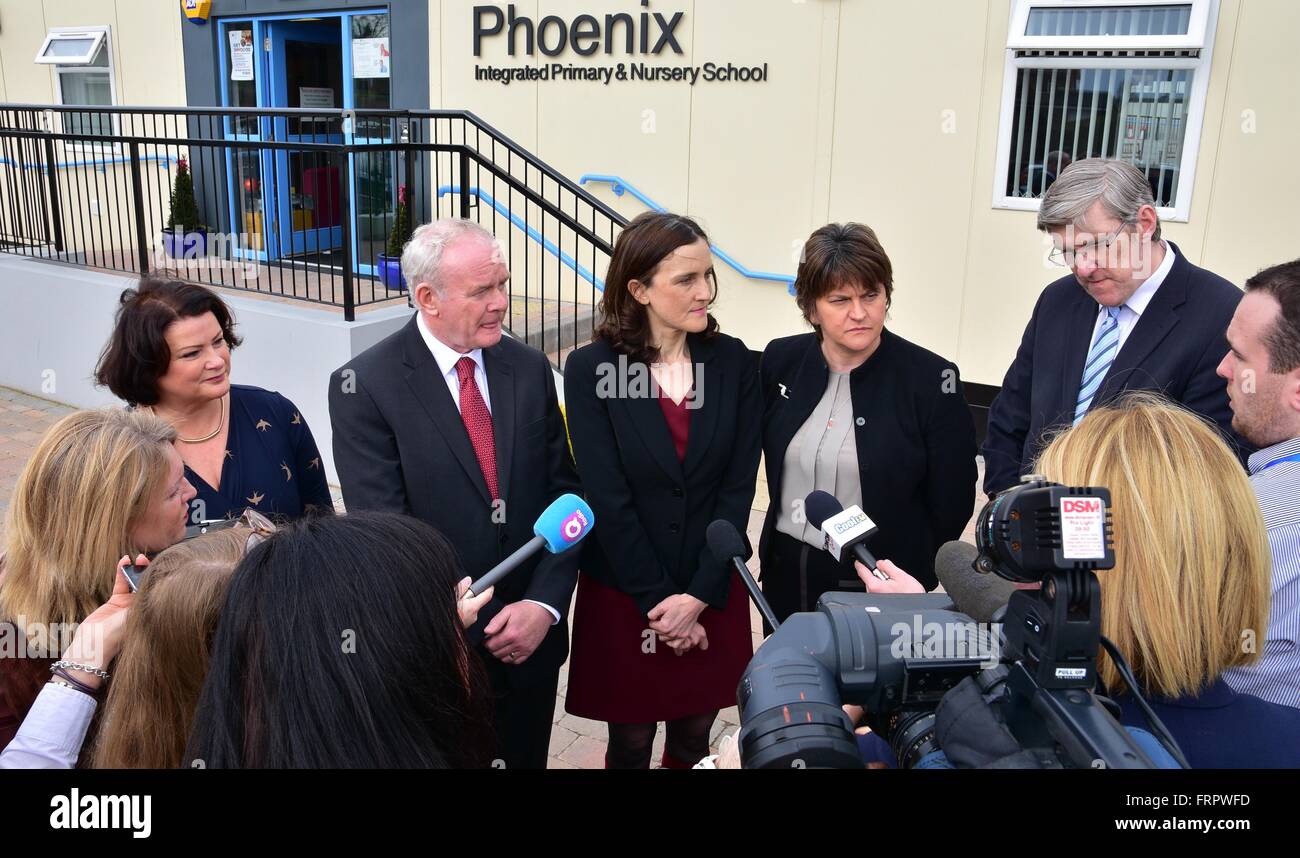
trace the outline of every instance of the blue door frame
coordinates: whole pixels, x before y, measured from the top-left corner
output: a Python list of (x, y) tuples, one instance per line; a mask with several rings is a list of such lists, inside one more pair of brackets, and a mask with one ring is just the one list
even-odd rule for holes
[[(288, 153), (282, 150), (261, 150), (259, 179), (263, 203), (261, 250), (253, 246), (237, 248), (242, 257), (270, 261), (289, 255), (341, 246), (341, 226), (307, 230), (293, 230), (292, 205), (288, 191)], [(230, 16), (226, 21), (251, 22), (253, 30), (255, 81), (257, 107), (287, 107), (288, 100), (284, 43), (285, 39), (334, 43), (333, 37), (322, 39), (321, 28), (301, 27), (302, 14), (252, 16)], [(229, 119), (224, 123), (227, 140), (277, 140), (293, 142), (370, 143), (381, 141), (354, 136), (351, 120), (344, 119), (340, 135), (289, 135), (287, 119), (264, 117), (258, 121), (256, 133), (240, 134)], [(354, 110), (351, 21), (353, 15), (389, 14), (387, 9), (362, 8), (310, 14), (314, 18), (338, 20), (339, 30), (338, 42), (342, 56), (342, 78), (341, 109)], [(222, 106), (229, 106), (229, 88), (223, 84), (229, 72), (227, 26), (219, 28), (219, 80)], [(237, 177), (232, 153), (227, 150), (228, 200), (233, 219), (239, 211)], [(351, 230), (353, 268), (362, 275), (375, 274), (374, 266), (359, 259), (357, 229)], [(274, 212), (266, 203), (267, 178), (274, 178), (286, 187), (276, 188)], [(349, 193), (349, 210), (340, 214), (357, 224), (357, 194)], [(349, 154), (349, 175), (356, 176), (356, 156)], [(395, 172), (392, 191), (395, 202), (397, 181)], [(264, 47), (269, 38), (271, 51)]]
[[(271, 107), (290, 107), (286, 67), (287, 51), (286, 42), (293, 41), (336, 46), (340, 54), (340, 84), (334, 108), (346, 108), (348, 83), (342, 61), (344, 30), (349, 24), (346, 18), (339, 16), (335, 19), (336, 28), (330, 33), (320, 26), (290, 21), (269, 21), (267, 26), (271, 47), (268, 57)], [(306, 201), (306, 187), (281, 188), (277, 196), (280, 246), (293, 255), (338, 248), (342, 240), (341, 225), (322, 227), (314, 222), (309, 228), (296, 229), (293, 220), (293, 202), (294, 190), (299, 199)], [(344, 142), (343, 133), (292, 133), (289, 119), (281, 117), (273, 120), (275, 139), (293, 143), (325, 143), (340, 144)], [(286, 150), (277, 150), (272, 154), (276, 161), (275, 168), (283, 183), (290, 181), (291, 157), (295, 154), (304, 162), (320, 157), (308, 151), (292, 153)], [(311, 168), (324, 171), (325, 195), (331, 187), (337, 189), (341, 172), (338, 167), (328, 165)], [(336, 218), (350, 214), (335, 210)], [(315, 218), (320, 216), (320, 209), (312, 209)], [(301, 171), (305, 182), (306, 167), (304, 163)]]

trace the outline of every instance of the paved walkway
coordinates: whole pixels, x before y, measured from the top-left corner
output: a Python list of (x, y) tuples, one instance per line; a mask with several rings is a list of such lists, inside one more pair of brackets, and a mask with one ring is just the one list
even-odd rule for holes
[[(5, 516), (17, 477), (44, 433), (53, 423), (75, 409), (0, 386), (0, 516)], [(549, 766), (553, 768), (602, 768), (606, 741), (605, 724), (568, 715), (564, 710), (564, 697), (567, 686), (568, 663), (561, 669), (555, 712), (555, 724), (551, 740)], [(752, 544), (757, 545), (766, 505), (766, 486), (760, 471), (760, 481), (748, 531)], [(712, 729), (711, 742), (715, 748), (722, 736), (736, 732), (740, 720), (735, 706), (721, 712)], [(761, 643), (761, 619), (751, 603), (751, 627), (755, 648)], [(655, 740), (653, 760), (656, 767), (662, 754), (664, 735), (662, 726)], [(334, 492), (336, 506), (343, 508), (337, 488)], [(750, 560), (750, 569), (757, 573), (757, 558)], [(963, 538), (971, 540), (973, 522)], [(0, 519), (0, 538), (4, 531), (3, 519)]]

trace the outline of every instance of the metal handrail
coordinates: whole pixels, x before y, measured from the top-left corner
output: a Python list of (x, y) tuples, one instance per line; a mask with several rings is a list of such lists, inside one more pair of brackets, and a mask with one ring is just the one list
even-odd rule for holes
[[(39, 105), (0, 103), (0, 167), (10, 172), (0, 183), (0, 223), (9, 251), (146, 275), (158, 264), (154, 219), (166, 216), (168, 171), (181, 156), (189, 158), (196, 179), (217, 178), (200, 197), (200, 217), (207, 216), (219, 239), (215, 258), (224, 262), (188, 275), (208, 285), (250, 289), (343, 308), (345, 321), (355, 320), (355, 309), (401, 295), (384, 268), (371, 267), (381, 254), (394, 208), (383, 195), (414, 180), (410, 212), (417, 221), (447, 215), (446, 196), (460, 196), (452, 211), (504, 236), (519, 230), (526, 248), (540, 248), (548, 262), (530, 289), (525, 271), (523, 294), (545, 295), (570, 276), (594, 286), (593, 292), (545, 305), (537, 336), (558, 356), (574, 345), (605, 283), (598, 275), (628, 219), (469, 110), (419, 110)], [(290, 192), (284, 157), (301, 155), (328, 172), (316, 176), (318, 194), (335, 195), (328, 217), (298, 218), (301, 208)], [(252, 286), (228, 270), (242, 260), (273, 262), (279, 276), (261, 274)], [(236, 187), (236, 171), (250, 168), (259, 185)], [(305, 134), (288, 136), (300, 119)], [(90, 114), (96, 122), (69, 122)], [(235, 166), (236, 155), (252, 168)]]
[[(477, 187), (470, 187), (467, 192), (485, 202), (499, 213), (508, 218), (513, 224), (579, 276), (603, 292), (604, 288), (604, 280), (596, 276), (588, 269), (558, 247), (555, 243), (548, 240), (516, 214), (512, 213), (508, 207), (496, 201), (491, 194)], [(462, 193), (461, 187), (456, 185), (444, 185), (437, 190), (438, 197)]]
[[(653, 210), (663, 213), (666, 209), (635, 187), (620, 177), (612, 175), (590, 173), (583, 175), (578, 182), (584, 185), (589, 182), (610, 184), (615, 195), (622, 196), (625, 191)], [(790, 294), (795, 295), (795, 276), (756, 271), (747, 267), (715, 244), (711, 244), (710, 249), (721, 260), (744, 277), (751, 279), (786, 283)]]

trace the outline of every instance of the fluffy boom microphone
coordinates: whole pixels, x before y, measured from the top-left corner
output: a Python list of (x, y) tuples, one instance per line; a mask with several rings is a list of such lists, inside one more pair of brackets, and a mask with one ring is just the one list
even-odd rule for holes
[(940, 583), (957, 608), (977, 622), (985, 623), (992, 622), (993, 614), (1006, 605), (1017, 588), (1013, 583), (991, 573), (981, 573), (975, 570), (974, 565), (978, 552), (975, 546), (962, 541), (951, 541), (944, 544), (936, 554), (935, 571)]

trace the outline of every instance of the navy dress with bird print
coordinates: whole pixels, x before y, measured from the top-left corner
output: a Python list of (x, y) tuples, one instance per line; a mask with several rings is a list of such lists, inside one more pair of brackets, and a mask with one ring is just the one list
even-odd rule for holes
[(309, 506), (326, 513), (334, 511), (321, 454), (309, 428), (294, 403), (278, 393), (251, 386), (231, 384), (229, 429), (219, 488), (214, 489), (186, 465), (185, 476), (198, 493), (191, 503), (191, 522), (236, 517), (250, 507), (280, 523), (302, 516)]

